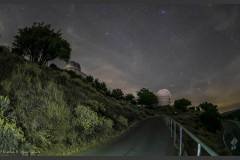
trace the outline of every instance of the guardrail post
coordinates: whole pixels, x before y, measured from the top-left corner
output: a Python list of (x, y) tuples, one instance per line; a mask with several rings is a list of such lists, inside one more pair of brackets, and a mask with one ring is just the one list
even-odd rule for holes
[(174, 147), (176, 144), (176, 123), (174, 121)]
[(171, 137), (173, 137), (173, 122), (171, 118), (170, 122), (170, 126), (171, 130), (170, 128), (171, 132)]
[(180, 135), (179, 139), (180, 137), (179, 142), (180, 142), (179, 145), (179, 156), (183, 155), (182, 154), (182, 127), (180, 125)]
[(197, 155), (198, 156), (200, 156), (201, 152), (201, 144), (198, 144)]

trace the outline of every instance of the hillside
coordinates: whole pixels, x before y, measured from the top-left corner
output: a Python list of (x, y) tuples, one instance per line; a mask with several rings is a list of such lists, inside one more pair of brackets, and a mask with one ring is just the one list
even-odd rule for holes
[(103, 142), (117, 135), (126, 129), (132, 124), (145, 116), (144, 112), (135, 106), (123, 100), (117, 100), (103, 94), (99, 91), (89, 82), (73, 73), (34, 64), (14, 55), (6, 50), (0, 49), (0, 79), (1, 113), (0, 120), (4, 123), (0, 123), (2, 129), (8, 125), (9, 129), (3, 130), (0, 132), (12, 136), (1, 141), (6, 143), (5, 152), (34, 152), (57, 155), (62, 154), (69, 154), (72, 152), (77, 152), (89, 146)]

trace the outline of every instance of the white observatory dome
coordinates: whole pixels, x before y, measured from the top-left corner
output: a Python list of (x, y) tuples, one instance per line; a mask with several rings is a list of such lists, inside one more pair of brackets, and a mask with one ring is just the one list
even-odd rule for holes
[(171, 103), (171, 94), (169, 90), (165, 89), (162, 89), (158, 91), (157, 94), (158, 99), (159, 103), (160, 106), (164, 106), (172, 104)]

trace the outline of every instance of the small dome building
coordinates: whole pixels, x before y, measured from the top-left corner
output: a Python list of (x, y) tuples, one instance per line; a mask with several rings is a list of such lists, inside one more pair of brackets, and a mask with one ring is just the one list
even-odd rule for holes
[(159, 103), (160, 106), (164, 106), (172, 104), (171, 103), (171, 101), (172, 97), (170, 91), (166, 89), (162, 89), (158, 91), (157, 94), (158, 99)]
[(81, 71), (81, 67), (79, 63), (73, 61), (69, 61), (64, 68), (64, 69), (68, 71), (72, 71), (79, 75), (80, 75), (84, 77), (88, 76), (87, 75)]
[(68, 62), (66, 66), (63, 68), (66, 70), (73, 71), (77, 73), (81, 72), (81, 68), (80, 64), (76, 63), (78, 62), (71, 61), (69, 62)]

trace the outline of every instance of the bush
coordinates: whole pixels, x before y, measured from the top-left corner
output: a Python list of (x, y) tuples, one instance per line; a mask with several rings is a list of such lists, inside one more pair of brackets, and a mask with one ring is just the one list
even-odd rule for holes
[(104, 114), (103, 113), (107, 110), (106, 109), (103, 103), (101, 103), (95, 100), (88, 100), (85, 102), (83, 103), (90, 107), (93, 111), (100, 113)]
[(89, 135), (93, 134), (96, 126), (99, 124), (99, 118), (96, 112), (92, 111), (89, 107), (83, 105), (79, 105), (75, 110), (76, 117), (75, 120), (75, 125), (77, 130), (81, 133), (88, 136)]
[(93, 83), (94, 78), (92, 77), (94, 76), (86, 76), (85, 80), (90, 83)]
[(137, 103), (138, 101), (138, 104), (150, 106), (156, 105), (158, 103), (158, 99), (156, 95), (152, 92), (145, 88), (142, 88), (141, 90), (137, 92), (138, 98)]
[(9, 107), (10, 101), (8, 97), (0, 96), (0, 109), (3, 113), (9, 109)]
[(96, 127), (96, 133), (103, 134), (106, 136), (107, 135), (111, 133), (113, 128), (114, 123), (111, 119), (107, 119), (103, 117), (100, 117), (99, 121), (100, 119), (100, 121), (98, 125)]
[(216, 131), (221, 129), (222, 127), (221, 119), (221, 115), (219, 113), (217, 109), (217, 105), (212, 105), (214, 104), (206, 102), (201, 104), (198, 107), (203, 109), (203, 111), (200, 115), (200, 119), (203, 124), (208, 130), (212, 132), (216, 132)]
[(8, 108), (9, 103), (9, 99), (6, 97), (0, 96), (0, 136), (0, 153), (9, 153), (14, 152), (14, 153), (22, 151), (24, 141), (25, 141), (23, 133), (21, 129), (17, 127), (15, 122), (9, 120), (3, 116), (3, 110), (1, 109)]
[(188, 106), (192, 105), (191, 104), (191, 101), (188, 100), (184, 98), (176, 100), (174, 102), (174, 107), (177, 109), (182, 111), (186, 111)]
[(122, 126), (122, 127), (126, 128), (128, 125), (128, 121), (124, 116), (120, 116), (118, 117), (118, 121)]
[(10, 122), (5, 119), (5, 118), (1, 116), (0, 119), (0, 143), (0, 153), (9, 153), (13, 152), (16, 153), (22, 150), (23, 149), (21, 149), (24, 142), (25, 141), (23, 132), (22, 131), (20, 128), (18, 128), (14, 122)]
[(209, 111), (205, 111), (207, 112), (203, 112), (200, 116), (201, 121), (208, 130), (212, 132), (216, 132), (216, 131), (221, 129), (222, 127), (220, 116), (220, 115), (215, 112)]
[(121, 130), (128, 126), (129, 123), (137, 119), (137, 111), (132, 106), (126, 105), (125, 100), (121, 103), (113, 98), (107, 97), (100, 92), (105, 90), (110, 93), (106, 88), (105, 83), (98, 83), (102, 89), (99, 93), (93, 86), (93, 83), (89, 83), (77, 76), (61, 70), (54, 70), (45, 66), (40, 66), (22, 59), (12, 58), (17, 56), (10, 53), (9, 54), (1, 53), (0, 49), (0, 91), (1, 95), (7, 95), (10, 100), (6, 97), (0, 97), (0, 102), (3, 115), (3, 122), (1, 128), (1, 133), (5, 133), (2, 128), (12, 128), (8, 135), (23, 135), (26, 141), (22, 142), (21, 139), (15, 138), (11, 136), (15, 143), (15, 139), (20, 140), (18, 145), (23, 146), (23, 150), (45, 151), (58, 148), (73, 147), (72, 145), (85, 145), (92, 141), (96, 141), (104, 136), (108, 136), (116, 133), (115, 129)]
[(12, 104), (14, 108), (11, 105), (11, 115), (16, 121), (18, 125), (22, 127), (27, 140), (33, 145), (41, 148), (45, 148), (52, 144), (61, 143), (64, 141), (64, 137), (69, 127), (69, 111), (63, 97), (63, 93), (56, 84), (50, 81), (46, 82), (39, 79), (45, 77), (40, 75), (43, 74), (36, 68), (29, 66), (23, 69), (21, 67), (15, 71), (11, 79), (11, 80), (2, 82), (5, 89), (12, 98)]
[(113, 97), (118, 100), (123, 99), (124, 94), (123, 93), (121, 89), (113, 89), (112, 92), (112, 97)]

